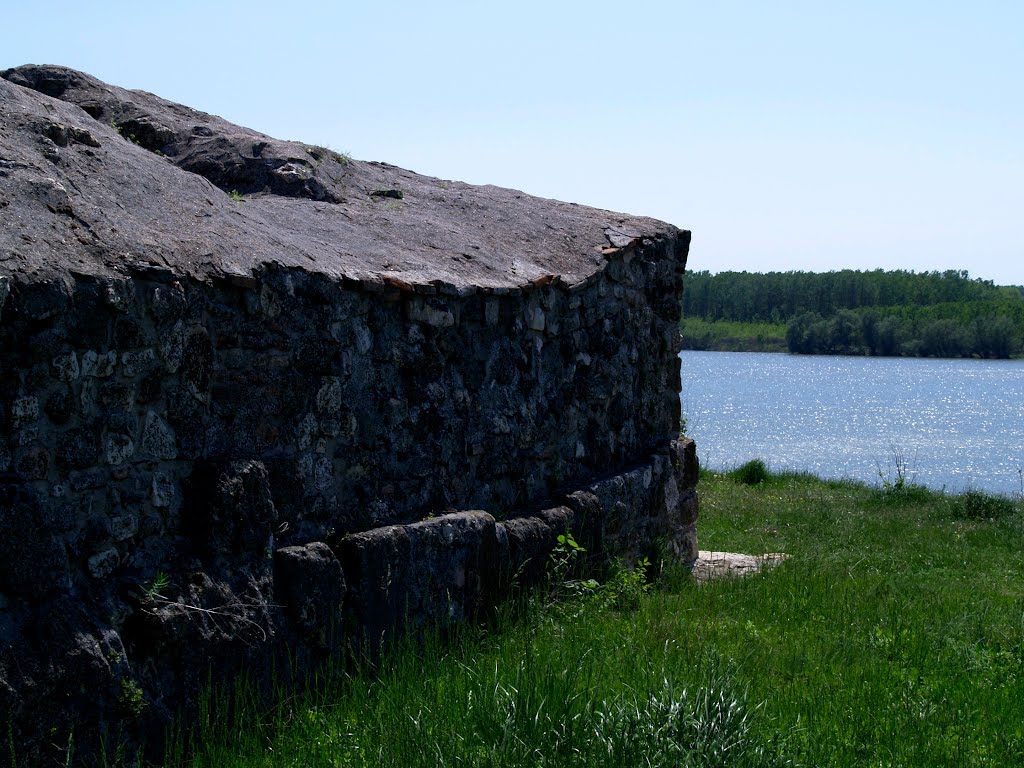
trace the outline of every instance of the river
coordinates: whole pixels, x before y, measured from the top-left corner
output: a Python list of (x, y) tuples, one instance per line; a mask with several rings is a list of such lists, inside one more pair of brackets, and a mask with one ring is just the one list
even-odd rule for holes
[(703, 464), (713, 469), (729, 469), (756, 457), (764, 460), (772, 471), (799, 470), (830, 478), (852, 478), (871, 483), (897, 479), (897, 464), (906, 470), (907, 479), (932, 488), (953, 491), (975, 489), (1007, 494), (1021, 492), (1024, 467), (1024, 360), (1002, 361), (814, 356), (780, 354), (683, 351), (680, 356), (682, 363), (682, 409)]

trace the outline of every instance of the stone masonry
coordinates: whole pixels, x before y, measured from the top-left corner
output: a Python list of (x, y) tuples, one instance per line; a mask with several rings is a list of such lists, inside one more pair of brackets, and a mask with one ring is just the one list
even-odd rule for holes
[(358, 162), (320, 147), (283, 142), (141, 92), (126, 91), (65, 68), (28, 66), (0, 73), (0, 724), (26, 763), (55, 759), (70, 742), (85, 762), (101, 743), (157, 749), (166, 726), (195, 709), (201, 691), (245, 672), (257, 686), (297, 679), (353, 653), (373, 652), (402, 633), (485, 617), (515, 582), (536, 583), (558, 534), (570, 529), (598, 561), (642, 556), (660, 545), (688, 562), (696, 558), (697, 462), (692, 441), (679, 437), (678, 311), (690, 234), (664, 223), (530, 197), (519, 192), (427, 178), (383, 164)]

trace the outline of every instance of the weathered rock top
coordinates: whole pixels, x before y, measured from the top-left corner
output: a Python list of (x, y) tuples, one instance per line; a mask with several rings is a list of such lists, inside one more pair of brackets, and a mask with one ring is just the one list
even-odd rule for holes
[(578, 284), (595, 273), (620, 249), (643, 240), (675, 239), (685, 249), (690, 235), (662, 222), (544, 199), (493, 186), (477, 186), (427, 177), (383, 163), (357, 161), (324, 148), (276, 139), (141, 91), (122, 89), (64, 67), (28, 65), (0, 72), (0, 272), (18, 283), (65, 278), (74, 274), (113, 277), (160, 269), (202, 280), (222, 276), (245, 280), (272, 265), (313, 271), (335, 278), (422, 292), (507, 291), (532, 284)]

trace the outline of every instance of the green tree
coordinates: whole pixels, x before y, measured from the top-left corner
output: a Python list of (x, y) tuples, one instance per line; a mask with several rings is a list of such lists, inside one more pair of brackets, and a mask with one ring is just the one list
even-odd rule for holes
[(940, 357), (960, 357), (970, 353), (971, 341), (968, 331), (960, 323), (953, 319), (939, 319), (931, 322), (925, 326), (920, 339), (920, 353), (925, 356)]
[(802, 354), (814, 354), (817, 350), (811, 348), (815, 343), (811, 330), (822, 318), (815, 312), (805, 312), (793, 318), (787, 325), (786, 336), (787, 346), (790, 352)]
[(861, 319), (855, 312), (849, 309), (841, 309), (828, 320), (828, 347), (830, 352), (841, 354), (852, 354), (860, 352), (862, 346)]
[(906, 334), (903, 322), (898, 316), (890, 315), (880, 320), (875, 329), (876, 354), (883, 356), (894, 356), (900, 354), (901, 347), (906, 339)]
[(1017, 343), (1016, 330), (1012, 321), (1004, 316), (994, 316), (976, 320), (974, 326), (974, 351), (982, 357), (1002, 359), (1007, 359), (1014, 353)]

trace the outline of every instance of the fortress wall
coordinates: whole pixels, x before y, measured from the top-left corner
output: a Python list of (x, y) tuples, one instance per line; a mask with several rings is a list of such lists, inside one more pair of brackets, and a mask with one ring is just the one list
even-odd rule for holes
[(72, 726), (85, 754), (99, 739), (154, 742), (177, 711), (195, 706), (203, 687), (247, 671), (256, 678), (286, 656), (298, 676), (355, 646), (373, 645), (410, 629), (483, 616), (516, 579), (536, 581), (559, 532), (571, 529), (596, 557), (638, 556), (662, 540), (685, 561), (696, 558), (696, 459), (691, 441), (679, 438), (678, 316), (688, 237), (645, 239), (606, 251), (604, 268), (571, 287), (552, 274), (520, 287), (458, 288), (438, 282), (414, 285), (380, 276), (360, 281), (270, 265), (252, 275), (223, 276), (202, 282), (156, 267), (113, 277), (39, 281), (0, 277), (0, 655), (0, 712), (9, 713), (15, 744), (27, 754), (44, 754)]

